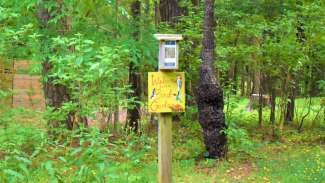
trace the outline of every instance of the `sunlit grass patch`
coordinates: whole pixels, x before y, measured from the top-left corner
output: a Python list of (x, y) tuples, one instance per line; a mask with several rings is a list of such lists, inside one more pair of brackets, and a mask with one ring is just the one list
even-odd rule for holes
[(312, 148), (308, 146), (300, 146), (282, 147), (286, 145), (282, 145), (281, 149), (287, 149), (287, 150), (273, 154), (268, 153), (269, 157), (265, 159), (262, 159), (256, 162), (257, 168), (258, 166), (258, 171), (247, 180), (261, 181), (266, 182), (281, 182), (285, 183), (300, 182), (321, 182), (325, 180), (325, 152), (321, 148), (317, 146)]

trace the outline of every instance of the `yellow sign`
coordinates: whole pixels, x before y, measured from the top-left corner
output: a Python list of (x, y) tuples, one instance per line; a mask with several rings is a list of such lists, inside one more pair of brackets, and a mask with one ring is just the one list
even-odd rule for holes
[(148, 72), (148, 108), (149, 112), (157, 113), (176, 112), (185, 112), (185, 77), (184, 72)]

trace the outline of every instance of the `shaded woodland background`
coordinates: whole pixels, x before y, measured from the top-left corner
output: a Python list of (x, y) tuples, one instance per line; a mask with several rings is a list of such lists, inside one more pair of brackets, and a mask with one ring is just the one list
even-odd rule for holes
[[(156, 168), (157, 116), (146, 111), (147, 91), (147, 72), (157, 70), (158, 43), (152, 35), (156, 33), (181, 33), (185, 39), (180, 42), (180, 70), (186, 73), (187, 108), (185, 113), (173, 115), (174, 126), (173, 151), (174, 182), (225, 182), (229, 181), (252, 182), (322, 182), (325, 178), (324, 142), (325, 114), (325, 5), (324, 1), (292, 0), (275, 1), (265, 0), (205, 0), (129, 0), (123, 1), (83, 0), (1, 0), (0, 5), (0, 169), (0, 182), (155, 182)], [(25, 88), (23, 92), (15, 89), (14, 85), (18, 75), (40, 79), (30, 83), (37, 91)], [(40, 108), (13, 105), (14, 98), (23, 93), (28, 102), (37, 101)], [(21, 69), (14, 66), (24, 64), (27, 59), (30, 64), (29, 69)], [(224, 157), (218, 160), (207, 159), (203, 157), (217, 158)], [(125, 122), (120, 116), (125, 115)]]

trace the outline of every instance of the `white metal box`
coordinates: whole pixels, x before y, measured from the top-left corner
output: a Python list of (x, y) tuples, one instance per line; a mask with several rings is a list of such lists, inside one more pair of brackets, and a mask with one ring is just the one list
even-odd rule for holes
[(159, 57), (158, 55), (159, 61), (159, 70), (177, 70), (179, 65), (178, 60), (179, 54), (179, 50), (178, 41), (183, 39), (181, 35), (173, 34), (155, 34), (156, 39), (158, 39), (160, 41), (159, 46)]

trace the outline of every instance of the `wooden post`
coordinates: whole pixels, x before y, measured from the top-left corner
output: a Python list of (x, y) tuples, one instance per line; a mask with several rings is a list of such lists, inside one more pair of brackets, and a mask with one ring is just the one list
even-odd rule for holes
[[(158, 183), (172, 183), (172, 116), (171, 111), (167, 112), (166, 111), (163, 112), (159, 114), (158, 137)], [(159, 71), (165, 71), (165, 72), (177, 70), (178, 68), (178, 46), (177, 41), (181, 40), (183, 39), (181, 35), (171, 34), (155, 34), (155, 37), (160, 41), (159, 45), (158, 68)], [(178, 93), (180, 93), (180, 88), (182, 88), (182, 81), (179, 77), (178, 80), (175, 76), (175, 87), (177, 83), (178, 89)], [(156, 88), (152, 88), (152, 93), (149, 99), (154, 100), (152, 98), (156, 97)], [(183, 101), (185, 101), (185, 94), (183, 96)], [(185, 80), (184, 76), (182, 80)], [(185, 93), (185, 87), (183, 92)], [(178, 101), (177, 97), (175, 101)], [(184, 104), (184, 110), (185, 108), (185, 102)], [(168, 44), (165, 42), (168, 41)]]
[(159, 173), (158, 178), (159, 183), (171, 183), (172, 181), (172, 118), (171, 113), (161, 113), (159, 116), (158, 138), (158, 163)]

